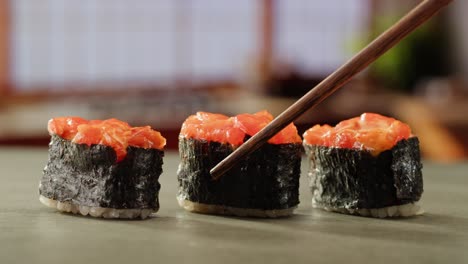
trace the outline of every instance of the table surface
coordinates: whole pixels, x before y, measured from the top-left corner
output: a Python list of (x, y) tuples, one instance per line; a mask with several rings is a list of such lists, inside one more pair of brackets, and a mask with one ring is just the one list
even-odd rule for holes
[(178, 206), (175, 197), (177, 189), (176, 171), (179, 159), (177, 153), (166, 153), (164, 171), (160, 179), (162, 186), (160, 197), (161, 208), (156, 217), (141, 221), (109, 220), (63, 214), (42, 205), (38, 200), (38, 183), (47, 158), (47, 149), (13, 148), (0, 148), (0, 263), (93, 263), (100, 261), (111, 263), (230, 263), (355, 263), (377, 262), (382, 263), (468, 263), (468, 190), (468, 164), (437, 165), (426, 162), (424, 166), (425, 193), (422, 200), (426, 215), (407, 219), (383, 220), (331, 213), (311, 208), (310, 201), (311, 197), (305, 175), (307, 165), (304, 161), (300, 192), (301, 203), (293, 217), (278, 219), (254, 219), (203, 215), (186, 212)]

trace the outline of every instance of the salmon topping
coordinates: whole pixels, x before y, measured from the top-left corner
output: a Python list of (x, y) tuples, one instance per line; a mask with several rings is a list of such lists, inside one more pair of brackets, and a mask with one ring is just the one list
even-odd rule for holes
[(71, 117), (59, 117), (49, 120), (48, 125), (49, 134), (54, 134), (78, 144), (84, 144), (89, 145), (99, 144), (112, 147), (116, 153), (118, 162), (124, 159), (127, 153), (127, 147), (130, 146), (145, 148), (163, 149), (166, 143), (166, 139), (157, 131), (153, 130), (150, 126), (138, 127), (132, 127), (127, 123), (114, 118), (105, 120), (88, 120), (78, 117), (69, 116)]
[(334, 127), (327, 125), (315, 125), (304, 133), (304, 143), (311, 145), (318, 145), (330, 147), (357, 149), (364, 149), (370, 151), (373, 155), (377, 155), (386, 150), (393, 148), (400, 140), (407, 139), (412, 136), (411, 128), (406, 124), (396, 119), (373, 113), (363, 113), (361, 116), (342, 121)]
[[(232, 145), (238, 146), (242, 144), (246, 136), (253, 136), (273, 120), (273, 116), (268, 112), (264, 110), (253, 114), (240, 114), (236, 116), (230, 117), (220, 114), (216, 114), (205, 112), (198, 112), (194, 115), (188, 117), (183, 124), (180, 134), (181, 137), (224, 143), (228, 143)], [(274, 144), (300, 143), (301, 139), (294, 124), (292, 123), (286, 127), (270, 139), (267, 143)]]

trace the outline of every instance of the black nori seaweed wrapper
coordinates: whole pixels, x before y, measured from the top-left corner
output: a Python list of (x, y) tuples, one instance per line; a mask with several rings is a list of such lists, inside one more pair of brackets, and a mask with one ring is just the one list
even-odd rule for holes
[(309, 173), (311, 189), (314, 201), (320, 206), (335, 208), (360, 209), (380, 208), (395, 205), (399, 205), (414, 202), (419, 200), (423, 192), (422, 163), (420, 162), (419, 141), (415, 136), (406, 140), (401, 140), (391, 149), (383, 152), (376, 156), (372, 156), (369, 151), (328, 147), (312, 145), (304, 145), (310, 160), (310, 169)]
[(178, 196), (189, 201), (206, 204), (227, 206), (238, 208), (246, 208), (268, 210), (293, 208), (299, 204), (299, 184), (301, 157), (303, 150), (302, 144), (266, 144), (246, 158), (217, 180), (212, 180), (209, 170), (234, 151), (232, 145), (193, 139), (179, 138), (179, 149), (181, 160), (178, 171), (179, 192)]
[(148, 149), (133, 147), (128, 147), (125, 159), (117, 163), (115, 151), (111, 147), (102, 145), (95, 145), (77, 144), (53, 134), (49, 147), (49, 159), (44, 171), (39, 190), (40, 195), (59, 201), (69, 201), (80, 205), (121, 209), (159, 209), (159, 203), (158, 197), (160, 186), (158, 180), (162, 170), (164, 152), (156, 149)]

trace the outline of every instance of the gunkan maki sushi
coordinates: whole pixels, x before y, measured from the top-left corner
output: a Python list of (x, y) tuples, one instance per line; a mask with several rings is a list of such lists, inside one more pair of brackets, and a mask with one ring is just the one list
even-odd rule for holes
[(301, 154), (303, 150), (300, 137), (294, 124), (290, 124), (259, 149), (251, 154), (218, 179), (214, 179), (210, 174), (210, 169), (230, 154), (250, 137), (267, 125), (274, 118), (266, 110), (253, 114), (242, 114), (232, 117), (219, 114), (200, 112), (187, 118), (182, 127), (179, 138), (179, 149), (181, 161), (178, 171), (179, 192), (177, 197), (180, 206), (189, 211), (201, 213), (258, 217), (278, 217), (291, 215), (299, 203), (299, 185)]
[(317, 125), (304, 132), (304, 146), (307, 154), (310, 159), (310, 168), (309, 175), (312, 194), (312, 205), (317, 208), (343, 213), (383, 218), (388, 217), (404, 217), (422, 214), (422, 210), (417, 203), (420, 199), (423, 192), (422, 164), (420, 160), (419, 139), (413, 135), (409, 126), (395, 119), (372, 113), (365, 113), (361, 116), (340, 122), (334, 127), (326, 125)]
[(160, 186), (158, 179), (162, 171), (163, 158), (164, 154), (163, 149), (167, 140), (149, 126), (141, 127), (132, 127), (128, 124), (117, 119), (99, 120), (87, 120), (77, 117), (58, 117), (50, 120), (48, 124), (48, 130), (51, 136), (49, 147), (49, 158), (39, 185), (40, 201), (44, 204), (63, 212), (109, 218), (147, 218), (150, 214), (158, 211), (159, 207), (158, 197)]

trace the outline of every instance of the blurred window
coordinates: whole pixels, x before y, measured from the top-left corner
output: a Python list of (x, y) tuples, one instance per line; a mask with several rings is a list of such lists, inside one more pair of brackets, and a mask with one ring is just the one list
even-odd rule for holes
[(257, 46), (257, 34), (258, 30), (257, 21), (258, 10), (260, 1), (245, 0), (239, 1), (225, 1), (198, 0), (190, 2), (193, 8), (192, 26), (193, 32), (193, 76), (195, 80), (203, 80), (216, 78), (229, 79), (235, 78), (244, 72), (243, 68), (254, 59)]
[(305, 74), (323, 76), (330, 73), (348, 59), (356, 47), (356, 43), (362, 43), (361, 37), (366, 36), (369, 11), (369, 0), (333, 0), (321, 1), (299, 0), (290, 1), (280, 0), (278, 4), (277, 32), (276, 36), (277, 58), (280, 62), (290, 64)]
[[(47, 85), (51, 88), (62, 88), (65, 83), (76, 83), (87, 84), (103, 81), (110, 81), (114, 82), (153, 78), (167, 80), (175, 69), (171, 57), (173, 53), (173, 5), (170, 0), (164, 1), (142, 1), (134, 2), (118, 0), (87, 0), (83, 1), (63, 0), (14, 0), (13, 11), (14, 82), (19, 89), (29, 89), (39, 85)], [(94, 88), (83, 84), (83, 88)]]
[(13, 16), (12, 42), (13, 50), (13, 81), (16, 88), (25, 91), (41, 86), (46, 86), (52, 89), (63, 89), (65, 84), (75, 83), (82, 84), (82, 89), (93, 89), (95, 83), (109, 82), (114, 83), (144, 82), (162, 84), (168, 84), (179, 78), (197, 81), (232, 78), (239, 72), (245, 61), (254, 54), (255, 46), (257, 2), (248, 0), (237, 1), (183, 0), (138, 0), (134, 1), (116, 0), (17, 0), (11, 1)]
[[(163, 87), (181, 78), (192, 83), (207, 81), (233, 80), (245, 73), (247, 65), (254, 63), (258, 45), (259, 15), (262, 1), (243, 0), (235, 1), (189, 0), (137, 0), (133, 1), (119, 0), (11, 0), (12, 12), (12, 60), (13, 86), (20, 91), (27, 91), (40, 87), (51, 89), (64, 89), (70, 84), (78, 84), (81, 89), (93, 89), (100, 83), (122, 84), (108, 88), (125, 87), (125, 84), (148, 83)], [(368, 0), (335, 0), (319, 1), (297, 0), (277, 0), (275, 19), (276, 30), (274, 44), (277, 59), (297, 67), (307, 74), (322, 75), (331, 71), (348, 58), (347, 44), (351, 45), (363, 30), (366, 21)]]

